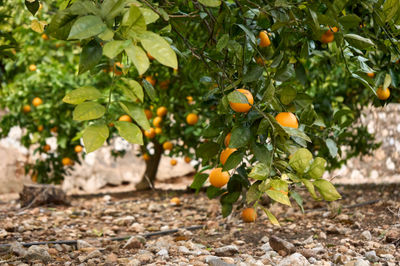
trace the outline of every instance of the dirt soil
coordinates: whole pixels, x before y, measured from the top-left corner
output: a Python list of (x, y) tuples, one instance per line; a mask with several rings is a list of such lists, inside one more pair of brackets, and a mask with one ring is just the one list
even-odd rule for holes
[[(293, 244), (296, 251), (304, 256), (311, 264), (322, 265), (342, 264), (353, 265), (367, 265), (374, 262), (378, 265), (399, 265), (400, 259), (400, 184), (390, 185), (373, 185), (339, 186), (338, 190), (343, 198), (334, 204), (313, 201), (304, 191), (300, 191), (305, 201), (304, 215), (295, 203), (290, 207), (274, 204), (269, 209), (278, 217), (281, 227), (272, 225), (265, 214), (258, 210), (258, 217), (255, 223), (243, 223), (240, 218), (240, 210), (235, 209), (229, 218), (222, 218), (218, 200), (209, 200), (204, 193), (194, 194), (187, 191), (162, 191), (117, 193), (98, 197), (92, 196), (71, 198), (71, 206), (50, 206), (21, 210), (17, 201), (0, 203), (0, 265), (23, 265), (29, 263), (40, 265), (144, 265), (152, 264), (157, 265), (288, 265), (283, 262), (292, 253), (284, 249), (271, 248), (270, 240), (273, 235)], [(77, 245), (53, 244), (39, 246), (41, 250), (20, 246), (14, 242), (22, 243), (42, 241), (75, 240), (81, 239)], [(141, 238), (142, 234), (192, 226), (201, 225), (203, 229), (191, 230), (182, 230), (170, 234)], [(126, 240), (112, 242), (109, 238), (120, 236), (134, 236), (128, 244)], [(170, 203), (171, 197), (179, 197), (181, 204), (176, 206)], [(369, 264), (354, 264), (357, 259)], [(12, 248), (4, 245), (14, 243)]]

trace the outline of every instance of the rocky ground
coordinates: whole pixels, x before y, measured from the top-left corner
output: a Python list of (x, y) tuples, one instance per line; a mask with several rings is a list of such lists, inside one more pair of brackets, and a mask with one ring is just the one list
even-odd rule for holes
[[(400, 265), (400, 185), (389, 185), (340, 186), (338, 189), (344, 198), (331, 206), (324, 202), (312, 201), (304, 195), (306, 211), (304, 215), (294, 203), (292, 208), (274, 204), (269, 208), (279, 219), (281, 227), (273, 226), (265, 215), (259, 211), (257, 221), (249, 224), (243, 223), (239, 217), (240, 211), (235, 209), (232, 215), (226, 219), (222, 218), (218, 200), (208, 200), (204, 192), (197, 195), (188, 192), (170, 191), (122, 193), (97, 197), (73, 198), (70, 206), (41, 207), (32, 209), (20, 209), (17, 201), (0, 203), (0, 265), (156, 265), (331, 265)], [(27, 247), (21, 247), (21, 243), (37, 241), (78, 240), (77, 245), (61, 244), (52, 244)], [(196, 230), (180, 229), (176, 232), (165, 235), (148, 236), (144, 234), (198, 225), (204, 227)], [(109, 239), (117, 236), (134, 236), (128, 240), (114, 241)], [(178, 196), (182, 204), (176, 205), (170, 204), (170, 198)], [(11, 247), (3, 245), (7, 243), (12, 243)], [(359, 202), (361, 206), (355, 207)]]

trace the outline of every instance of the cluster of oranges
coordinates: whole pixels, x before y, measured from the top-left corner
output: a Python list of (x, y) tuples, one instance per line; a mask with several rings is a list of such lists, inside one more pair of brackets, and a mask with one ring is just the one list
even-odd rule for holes
[[(383, 100), (387, 100), (390, 96), (390, 89), (388, 88), (382, 89), (384, 88), (380, 87), (376, 90), (376, 94), (378, 98), (378, 99)], [(373, 72), (369, 72), (371, 73), (367, 73), (368, 77), (373, 78), (375, 77), (375, 73)]]
[[(35, 107), (37, 107), (43, 104), (43, 100), (41, 98), (37, 97), (35, 97), (32, 101), (32, 105)], [(25, 105), (22, 107), (22, 111), (25, 113), (29, 113), (31, 110), (31, 106), (29, 105)]]

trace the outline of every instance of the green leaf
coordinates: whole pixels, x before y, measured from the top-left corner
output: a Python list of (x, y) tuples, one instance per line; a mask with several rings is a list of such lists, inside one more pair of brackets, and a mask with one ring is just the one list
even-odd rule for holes
[(292, 87), (286, 87), (281, 91), (280, 95), (280, 99), (283, 104), (288, 105), (295, 99), (297, 94), (297, 90)]
[(159, 35), (155, 33), (149, 31), (145, 31), (138, 34), (140, 40), (142, 45), (146, 51), (150, 53), (157, 61), (166, 66), (176, 69), (178, 68), (178, 64), (177, 57), (175, 53), (167, 41)]
[(217, 7), (221, 5), (221, 0), (199, 0), (197, 1), (205, 6), (212, 7)]
[(323, 174), (325, 171), (326, 160), (320, 157), (316, 157), (310, 167), (308, 174), (311, 178), (316, 179), (321, 178)]
[(108, 127), (104, 124), (97, 124), (93, 125), (90, 125), (84, 130), (83, 135), (83, 142), (87, 153), (89, 153), (96, 150), (101, 147), (108, 137), (109, 136), (109, 132)]
[(285, 64), (280, 68), (279, 68), (275, 74), (275, 79), (282, 82), (286, 81), (295, 76), (295, 72), (293, 64), (291, 64), (287, 63), (289, 64)]
[(383, 11), (385, 15), (385, 22), (387, 22), (391, 20), (394, 16), (400, 12), (400, 1), (398, 0), (385, 0), (383, 4)]
[(134, 124), (130, 122), (122, 121), (117, 121), (113, 123), (115, 124), (115, 126), (119, 132), (120, 136), (129, 142), (133, 144), (136, 144), (143, 145), (143, 135), (139, 127), (138, 127)]
[(319, 179), (313, 182), (314, 185), (322, 196), (326, 201), (332, 201), (337, 200), (341, 198), (341, 196), (337, 191), (335, 187), (328, 181), (323, 179)]
[(146, 23), (144, 18), (140, 10), (137, 6), (133, 5), (132, 4), (129, 10), (129, 11), (124, 14), (122, 21), (122, 25), (135, 32), (144, 31), (146, 30)]
[(143, 16), (146, 24), (150, 24), (153, 23), (158, 20), (159, 16), (159, 15), (152, 10), (148, 8), (140, 7), (139, 9)]
[(303, 214), (304, 212), (303, 203), (303, 199), (301, 197), (297, 192), (293, 191), (290, 192), (290, 197), (292, 197), (296, 202), (300, 208), (302, 212)]
[(228, 101), (234, 103), (249, 103), (246, 96), (242, 93), (236, 90), (235, 90), (230, 93), (229, 93), (227, 97), (228, 97)]
[(317, 114), (314, 109), (312, 104), (311, 104), (304, 108), (300, 115), (300, 121), (304, 124), (308, 125), (312, 125), (317, 118)]
[(101, 40), (106, 41), (110, 41), (114, 36), (114, 32), (108, 28), (100, 34), (98, 36)]
[(224, 193), (224, 190), (221, 189), (213, 186), (209, 186), (207, 189), (206, 193), (208, 198), (211, 199), (215, 198)]
[(294, 128), (287, 127), (283, 127), (286, 132), (292, 137), (297, 137), (304, 140), (308, 142), (312, 142), (310, 138), (303, 132), (298, 129)]
[(316, 193), (315, 190), (314, 186), (312, 182), (306, 179), (301, 179), (301, 181), (306, 187), (309, 192), (313, 198), (313, 199), (318, 200), (319, 200), (319, 198)]
[(95, 88), (91, 86), (84, 86), (77, 89), (73, 90), (66, 94), (66, 95), (63, 99), (64, 103), (74, 104), (78, 104), (82, 103), (87, 100), (95, 100), (101, 97), (102, 95), (100, 91), (99, 91)]
[(350, 15), (346, 15), (339, 18), (339, 23), (345, 27), (346, 29), (353, 28), (357, 28), (361, 22), (362, 21), (361, 18), (354, 14), (348, 14)]
[(245, 26), (241, 24), (238, 24), (238, 25), (245, 33), (247, 37), (248, 37), (252, 44), (256, 45), (257, 43), (256, 39), (252, 31), (250, 30)]
[(190, 188), (195, 189), (196, 191), (196, 193), (198, 193), (204, 184), (205, 182), (208, 178), (208, 174), (200, 173), (199, 172), (195, 174), (192, 184), (191, 183)]
[(273, 190), (267, 190), (266, 193), (270, 198), (278, 202), (286, 205), (291, 206), (291, 204), (288, 196), (282, 192)]
[(119, 55), (127, 46), (131, 44), (131, 41), (121, 41), (113, 40), (106, 43), (103, 48), (103, 54), (111, 59), (112, 59)]
[(267, 165), (263, 163), (257, 163), (252, 169), (248, 176), (251, 178), (258, 180), (265, 180), (269, 175), (270, 171), (270, 167)]
[(57, 39), (62, 40), (67, 40), (72, 26), (74, 23), (77, 16), (70, 13), (71, 12), (67, 9), (68, 10), (62, 10), (57, 12), (53, 17), (46, 30), (49, 35)]
[(136, 101), (136, 99), (138, 99), (142, 102), (143, 102), (144, 94), (142, 86), (136, 81), (131, 79), (124, 78), (120, 79), (127, 85), (127, 89), (126, 87), (122, 87), (125, 88), (124, 92), (126, 96), (132, 100), (132, 101)]
[(219, 146), (217, 143), (213, 142), (209, 141), (211, 142), (208, 142), (200, 144), (196, 151), (196, 156), (201, 158), (207, 161), (207, 160), (211, 159), (217, 155), (219, 151)]
[(29, 11), (30, 11), (33, 16), (35, 16), (36, 12), (37, 12), (40, 6), (39, 0), (25, 0), (25, 5)]
[(216, 50), (219, 52), (221, 52), (227, 45), (229, 41), (229, 35), (227, 34), (223, 34), (225, 35), (222, 35), (220, 39), (218, 41), (216, 46)]
[(365, 49), (375, 45), (370, 39), (354, 34), (345, 34), (344, 37), (349, 43), (351, 45), (359, 49)]
[(260, 79), (264, 71), (264, 68), (260, 66), (256, 65), (258, 66), (255, 66), (246, 73), (242, 81), (244, 83), (248, 83), (256, 81)]
[(247, 145), (251, 137), (251, 132), (250, 128), (243, 126), (233, 127), (231, 138), (229, 143), (229, 147), (232, 148), (239, 148)]
[(151, 101), (155, 101), (156, 95), (155, 89), (154, 88), (147, 80), (143, 79), (142, 82), (142, 84), (144, 88), (145, 89), (148, 96), (150, 97)]
[(100, 62), (102, 55), (102, 48), (100, 44), (95, 40), (93, 39), (83, 47), (80, 57), (79, 68), (79, 74), (81, 74), (93, 68)]
[[(234, 206), (230, 203), (225, 203), (223, 204), (222, 205), (222, 215), (224, 218), (230, 215), (232, 211), (233, 207)], [(210, 0), (202, 0), (205, 1), (212, 1)], [(198, 1), (201, 2), (201, 0)]]
[(148, 120), (145, 114), (143, 107), (140, 106), (133, 103), (127, 102), (123, 101), (125, 102), (120, 102), (120, 105), (123, 110), (132, 117), (132, 119), (136, 121), (144, 130), (148, 130), (150, 127), (149, 121)]
[(253, 142), (251, 146), (251, 151), (259, 162), (266, 164), (269, 168), (271, 162), (272, 150), (272, 149), (270, 150), (264, 145)]
[(99, 17), (91, 15), (81, 17), (76, 20), (72, 26), (71, 30), (69, 34), (68, 39), (80, 39), (80, 40), (88, 38), (97, 35), (101, 33), (105, 30), (107, 29), (107, 27)]
[(273, 225), (276, 225), (280, 227), (280, 225), (277, 219), (268, 209), (261, 206), (260, 206), (266, 214), (270, 221)]
[(75, 108), (73, 112), (73, 120), (79, 121), (83, 121), (97, 119), (103, 116), (104, 115), (106, 110), (105, 107), (100, 104), (96, 102), (83, 102), (85, 103), (78, 104)]
[(385, 89), (389, 87), (392, 81), (391, 76), (392, 75), (386, 74), (385, 77), (383, 85), (383, 89)]
[(254, 182), (247, 191), (246, 196), (246, 200), (247, 204), (249, 204), (258, 200), (259, 200), (262, 194), (262, 192), (258, 190), (259, 183), (258, 182)]
[(241, 194), (241, 191), (232, 191), (234, 192), (230, 192), (223, 195), (222, 196), (220, 200), (221, 203), (224, 204), (228, 203), (232, 204), (236, 202), (239, 198)]
[(131, 42), (125, 49), (126, 54), (133, 63), (138, 71), (139, 75), (141, 75), (146, 72), (150, 65), (149, 59), (144, 51), (141, 47), (134, 45)]
[(326, 139), (325, 142), (330, 154), (333, 158), (336, 157), (336, 156), (338, 152), (338, 148), (335, 142), (331, 139)]
[(110, 21), (114, 19), (117, 16), (123, 11), (126, 0), (104, 0), (104, 1), (101, 6), (101, 15), (103, 19), (106, 19)]
[(234, 168), (243, 160), (244, 154), (245, 153), (238, 151), (236, 151), (230, 155), (226, 161), (223, 167), (223, 171), (227, 171)]
[(308, 168), (313, 157), (310, 151), (304, 148), (300, 148), (294, 153), (292, 157), (289, 161), (289, 165), (297, 172), (300, 174), (304, 173), (307, 168)]

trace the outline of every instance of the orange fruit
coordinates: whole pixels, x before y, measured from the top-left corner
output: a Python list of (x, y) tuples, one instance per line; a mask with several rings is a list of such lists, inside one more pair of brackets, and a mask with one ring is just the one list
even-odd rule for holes
[(44, 128), (43, 125), (39, 125), (37, 128), (38, 131), (41, 132), (42, 132)]
[(162, 128), (158, 127), (155, 128), (155, 133), (158, 135), (162, 134)]
[(244, 222), (254, 222), (256, 220), (257, 216), (257, 215), (256, 211), (252, 208), (247, 208), (242, 211), (241, 216)]
[(150, 60), (154, 60), (155, 58), (148, 52), (147, 51), (147, 55)]
[(58, 129), (58, 127), (56, 126), (52, 128), (51, 127), (50, 132), (55, 133), (57, 133)]
[(239, 112), (248, 112), (251, 108), (254, 102), (253, 97), (250, 91), (243, 89), (239, 89), (236, 91), (238, 91), (246, 96), (248, 103), (237, 103), (229, 102), (230, 106), (234, 111)]
[(228, 183), (230, 177), (228, 172), (226, 171), (222, 171), (222, 168), (215, 168), (210, 172), (209, 176), (209, 180), (212, 186), (220, 188), (222, 187), (226, 184)]
[(160, 106), (162, 107), (157, 108), (156, 114), (158, 115), (156, 116), (162, 117), (166, 115), (167, 113), (167, 108), (164, 106)]
[(74, 147), (74, 151), (77, 153), (79, 153), (83, 151), (83, 147), (81, 145), (77, 145)]
[(62, 160), (62, 164), (65, 166), (69, 166), (73, 164), (73, 162), (70, 158), (66, 157), (65, 156)]
[(43, 146), (43, 150), (46, 152), (50, 151), (51, 148), (50, 145), (47, 144)]
[(193, 103), (193, 97), (191, 96), (187, 96), (186, 99), (190, 105), (191, 104)]
[(271, 42), (269, 38), (268, 33), (265, 31), (261, 31), (259, 34), (260, 42), (259, 46), (262, 47), (266, 47), (270, 46)]
[(220, 157), (220, 162), (224, 165), (227, 160), (229, 156), (237, 150), (236, 148), (226, 148), (221, 152)]
[(131, 122), (132, 122), (132, 120), (130, 116), (128, 115), (123, 115), (119, 117), (118, 121)]
[(375, 75), (375, 73), (371, 72), (372, 73), (367, 73), (368, 77), (373, 78)]
[(384, 89), (381, 87), (379, 87), (376, 92), (377, 93), (377, 97), (381, 100), (387, 100), (390, 96), (390, 92), (389, 88)]
[(163, 143), (163, 149), (166, 150), (172, 150), (173, 146), (173, 144), (171, 142), (167, 141)]
[(186, 118), (186, 122), (190, 125), (195, 125), (198, 121), (198, 115), (193, 113), (189, 113), (191, 114), (188, 114)]
[(257, 64), (261, 66), (263, 66), (265, 64), (264, 60), (260, 57), (256, 57), (255, 59)]
[(107, 125), (110, 127), (114, 127), (116, 125), (112, 122), (111, 122)]
[(42, 34), (41, 36), (43, 40), (48, 40), (49, 38), (47, 34)]
[(122, 73), (123, 65), (119, 62), (115, 62), (114, 65), (113, 70), (115, 75), (118, 76), (122, 75)]
[(143, 153), (143, 158), (145, 161), (149, 161), (150, 159), (150, 155), (146, 153), (144, 155)]
[(156, 133), (154, 128), (150, 128), (150, 129), (144, 132), (144, 134), (147, 138), (151, 139), (155, 137)]
[(187, 156), (184, 158), (184, 160), (186, 163), (190, 163), (191, 162), (191, 158)]
[(156, 82), (156, 80), (151, 76), (146, 76), (145, 79), (146, 80), (153, 86), (155, 86)]
[(22, 109), (23, 112), (26, 113), (30, 112), (31, 110), (31, 109), (30, 105), (24, 105)]
[(275, 118), (280, 125), (282, 126), (294, 128), (298, 128), (298, 122), (296, 117), (293, 113), (289, 112), (280, 112)]
[(330, 30), (327, 30), (321, 37), (321, 42), (326, 44), (334, 41), (334, 32)]
[(176, 205), (180, 205), (180, 199), (177, 197), (173, 197), (170, 201), (171, 204)]
[(159, 127), (162, 121), (162, 118), (158, 116), (153, 119), (153, 124), (155, 127)]
[(36, 107), (42, 104), (43, 104), (43, 102), (41, 98), (37, 97), (35, 97), (32, 102), (32, 104)]
[(36, 65), (32, 64), (30, 65), (29, 66), (29, 70), (32, 71), (36, 71), (37, 69)]
[(339, 31), (339, 29), (338, 28), (334, 26), (333, 28), (332, 26), (330, 30), (335, 33)]
[(152, 112), (150, 110), (146, 109), (144, 111), (147, 118), (147, 119), (151, 119), (152, 117)]
[(171, 165), (174, 166), (177, 164), (177, 160), (175, 159), (171, 159), (170, 162)]
[(163, 80), (165, 81), (161, 81), (160, 84), (160, 88), (164, 90), (168, 89), (170, 82), (169, 80)]
[(228, 147), (230, 142), (231, 137), (231, 133), (229, 132), (226, 136), (224, 140), (224, 143), (226, 147)]

